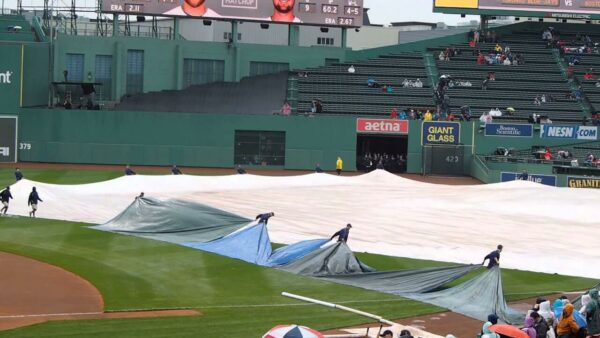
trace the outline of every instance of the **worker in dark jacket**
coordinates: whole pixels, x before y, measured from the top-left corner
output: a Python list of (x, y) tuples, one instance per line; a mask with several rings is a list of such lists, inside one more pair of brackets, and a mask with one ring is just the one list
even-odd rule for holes
[(23, 175), (19, 168), (16, 168), (15, 171), (15, 177), (17, 182), (21, 180), (22, 178), (23, 180)]
[(136, 175), (136, 172), (131, 169), (129, 165), (126, 165), (125, 172), (124, 170), (125, 174), (125, 175), (129, 176), (132, 175)]
[(534, 320), (534, 327), (536, 331), (537, 338), (546, 338), (547, 336), (547, 332), (549, 331), (549, 327), (547, 322), (538, 312), (534, 311), (530, 315)]
[(271, 212), (270, 213), (266, 213), (257, 215), (255, 219), (256, 221), (257, 219), (259, 223), (265, 223), (265, 225), (267, 225), (269, 218), (273, 217), (275, 213)]
[(173, 165), (171, 171), (173, 175), (182, 175), (182, 173), (180, 169), (175, 165)]
[(37, 192), (35, 187), (33, 187), (31, 192), (28, 198), (28, 204), (33, 209), (29, 212), (29, 216), (35, 218), (35, 213), (37, 209), (38, 202), (43, 202), (41, 198), (39, 196)]
[(9, 206), (9, 199), (11, 199), (13, 198), (11, 192), (10, 193), (10, 188), (8, 185), (4, 190), (0, 192), (0, 200), (3, 205), (3, 207), (4, 208), (0, 209), (0, 213), (6, 214)]
[(495, 266), (499, 264), (500, 254), (503, 248), (503, 246), (502, 245), (498, 245), (496, 250), (493, 251), (484, 257), (482, 264), (484, 264), (486, 259), (488, 260), (488, 264), (487, 268), (490, 269)]
[(348, 239), (350, 230), (352, 227), (353, 226), (349, 223), (348, 223), (345, 228), (343, 228), (331, 236), (330, 240), (331, 240), (337, 236), (338, 238), (338, 242), (342, 242), (346, 243)]

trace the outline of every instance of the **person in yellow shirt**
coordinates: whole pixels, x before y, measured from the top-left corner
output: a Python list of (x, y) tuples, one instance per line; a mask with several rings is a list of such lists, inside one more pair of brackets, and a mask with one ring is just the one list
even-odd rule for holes
[(503, 49), (500, 45), (501, 44), (496, 44), (495, 49), (496, 52), (498, 53), (502, 53)]
[(340, 176), (343, 168), (343, 162), (341, 158), (339, 157), (337, 157), (336, 166), (336, 171), (338, 176)]
[(423, 120), (426, 121), (431, 121), (433, 120), (433, 116), (429, 110), (428, 109), (424, 115)]

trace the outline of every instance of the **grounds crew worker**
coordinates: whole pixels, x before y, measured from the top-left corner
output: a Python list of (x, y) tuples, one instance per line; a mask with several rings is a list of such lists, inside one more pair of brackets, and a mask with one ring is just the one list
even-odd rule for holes
[(341, 158), (339, 157), (338, 156), (336, 163), (336, 171), (338, 176), (342, 174), (341, 173), (343, 168), (343, 162)]
[(500, 254), (503, 248), (503, 246), (502, 245), (498, 245), (496, 250), (493, 251), (484, 257), (482, 264), (484, 264), (487, 258), (488, 262), (487, 268), (490, 269), (495, 266), (499, 264)]
[(38, 202), (43, 202), (39, 196), (37, 192), (35, 187), (33, 187), (31, 192), (28, 198), (28, 203), (32, 208), (33, 209), (29, 212), (29, 216), (35, 218), (35, 213), (37, 210), (37, 206)]
[(11, 193), (10, 191), (10, 187), (8, 186), (7, 185), (6, 189), (0, 192), (0, 200), (2, 203), (4, 208), (0, 209), (0, 214), (2, 211), (5, 215), (6, 214), (9, 206), (9, 199), (11, 199), (13, 198)]
[(343, 228), (331, 236), (330, 240), (331, 240), (337, 236), (338, 236), (338, 242), (342, 242), (346, 243), (348, 239), (349, 233), (352, 226), (350, 223), (348, 223), (345, 228)]
[(259, 223), (265, 223), (265, 225), (267, 225), (269, 218), (274, 216), (274, 212), (269, 212), (271, 213), (266, 213), (257, 215), (255, 219), (259, 221)]

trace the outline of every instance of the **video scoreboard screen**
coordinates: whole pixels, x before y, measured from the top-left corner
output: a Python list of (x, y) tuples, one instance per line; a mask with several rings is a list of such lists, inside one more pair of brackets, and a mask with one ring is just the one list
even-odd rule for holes
[(269, 22), (290, 23), (325, 26), (335, 26), (358, 27), (362, 26), (363, 16), (363, 0), (103, 0), (102, 4), (103, 12), (136, 15), (165, 16), (174, 16), (196, 18)]
[(434, 0), (434, 8), (438, 11), (444, 11), (443, 8), (451, 9), (453, 8), (460, 9), (495, 10), (500, 11), (520, 11), (546, 13), (542, 16), (552, 16), (560, 13), (577, 15), (577, 14), (590, 15), (596, 15), (600, 14), (600, 0)]

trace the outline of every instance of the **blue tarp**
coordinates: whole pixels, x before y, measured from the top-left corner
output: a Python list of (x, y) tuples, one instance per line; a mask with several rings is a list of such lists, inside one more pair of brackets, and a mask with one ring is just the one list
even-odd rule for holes
[(328, 239), (316, 239), (312, 240), (308, 240), (285, 246), (278, 249), (273, 252), (269, 259), (268, 266), (277, 266), (287, 264), (304, 256), (318, 249), (323, 245), (329, 241)]
[(272, 252), (272, 249), (267, 229), (265, 223), (260, 223), (240, 230), (224, 237), (207, 243), (182, 243), (185, 246), (214, 253), (228, 257), (242, 260), (251, 263), (264, 266), (268, 265), (268, 259)]

